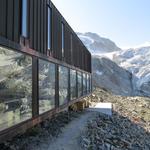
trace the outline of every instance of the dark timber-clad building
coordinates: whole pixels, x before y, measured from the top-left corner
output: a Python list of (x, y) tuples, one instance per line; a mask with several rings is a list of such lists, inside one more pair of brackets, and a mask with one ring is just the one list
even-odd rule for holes
[(39, 123), (45, 119), (49, 118), (53, 115), (60, 112), (65, 108), (76, 102), (80, 101), (81, 98), (90, 94), (91, 92), (91, 54), (86, 48), (63, 17), (52, 3), (50, 0), (0, 0), (0, 142), (8, 137), (11, 137)]

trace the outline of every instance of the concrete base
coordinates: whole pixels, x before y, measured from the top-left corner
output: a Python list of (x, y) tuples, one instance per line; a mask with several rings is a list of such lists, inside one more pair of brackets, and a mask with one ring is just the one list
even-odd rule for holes
[(88, 108), (88, 110), (93, 111), (99, 112), (107, 115), (112, 116), (112, 104), (110, 103), (97, 103), (95, 106)]

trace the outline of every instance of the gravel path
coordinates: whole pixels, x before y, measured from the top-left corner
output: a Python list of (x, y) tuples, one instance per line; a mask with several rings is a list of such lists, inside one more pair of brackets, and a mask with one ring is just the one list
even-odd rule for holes
[(84, 130), (87, 124), (87, 121), (91, 119), (95, 116), (96, 116), (97, 113), (95, 112), (87, 111), (80, 116), (80, 117), (75, 119), (71, 122), (63, 129), (62, 134), (60, 134), (58, 138), (51, 142), (48, 148), (48, 150), (80, 150), (79, 142), (79, 138), (82, 132), (84, 132)]

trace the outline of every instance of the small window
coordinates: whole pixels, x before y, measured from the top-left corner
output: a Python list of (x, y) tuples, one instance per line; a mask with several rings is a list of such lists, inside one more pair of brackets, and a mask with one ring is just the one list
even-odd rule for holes
[(64, 23), (62, 23), (62, 58), (64, 58), (64, 48), (65, 50), (64, 45), (65, 47), (64, 41), (65, 43), (64, 36)]
[(27, 0), (22, 0), (22, 31), (21, 32), (22, 36), (27, 38), (28, 36), (28, 25), (27, 12), (27, 7), (28, 3)]
[(52, 20), (51, 22), (52, 16), (51, 18), (52, 14), (52, 10), (48, 5), (47, 9), (48, 7), (47, 13), (49, 14), (47, 15), (48, 19), (47, 17), (48, 24), (47, 29), (48, 27), (47, 31), (48, 29), (48, 50), (51, 50), (51, 32), (52, 32), (51, 28), (51, 24)]

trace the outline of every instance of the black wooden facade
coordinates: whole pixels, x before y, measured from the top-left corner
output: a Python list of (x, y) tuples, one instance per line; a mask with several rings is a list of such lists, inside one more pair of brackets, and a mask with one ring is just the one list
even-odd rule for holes
[[(27, 0), (27, 35), (25, 38), (22, 34), (22, 14), (23, 0), (0, 0), (0, 48), (4, 47), (23, 54), (28, 55), (32, 58), (32, 113), (32, 117), (28, 119), (3, 130), (0, 130), (0, 142), (21, 132), (23, 132), (27, 129), (39, 123), (45, 119), (50, 117), (60, 112), (67, 107), (83, 98), (91, 93), (91, 55), (90, 53), (75, 33), (64, 18), (50, 0)], [(39, 60), (43, 60), (47, 62), (55, 64), (55, 107), (52, 109), (42, 114), (39, 113), (39, 69)], [(68, 73), (67, 102), (60, 106), (59, 89), (59, 83), (60, 81), (59, 76), (59, 72), (60, 66), (67, 68)], [(76, 86), (75, 97), (72, 101), (70, 98), (71, 94), (71, 83), (70, 74), (71, 70), (75, 70), (76, 82)], [(48, 49), (48, 7), (51, 11), (51, 28), (50, 39), (51, 47), (52, 48)], [(64, 53), (62, 56), (62, 23), (64, 26)], [(81, 80), (82, 84), (80, 89), (79, 84), (78, 75), (81, 74)], [(81, 95), (79, 96), (79, 91), (81, 88)], [(84, 91), (84, 87), (86, 87), (87, 91)], [(85, 83), (84, 82), (84, 77), (86, 78)], [(1, 91), (1, 84), (0, 89)]]
[[(68, 64), (72, 65), (88, 72), (91, 72), (91, 64), (90, 66), (91, 59), (91, 55), (90, 53), (83, 44), (77, 36), (57, 9), (50, 1), (51, 0), (28, 0), (28, 9), (27, 13), (28, 15), (27, 19), (28, 27), (28, 36), (29, 37), (25, 38), (24, 37), (20, 38), (21, 32), (21, 11), (22, 1), (20, 0), (0, 0), (0, 36), (4, 37), (9, 40), (19, 44), (20, 43), (25, 46), (47, 56), (51, 56), (56, 59), (62, 61), (66, 62)], [(51, 31), (52, 29), (51, 37), (51, 41), (52, 45), (51, 50), (48, 50), (47, 45), (47, 9), (48, 5), (51, 8), (52, 12), (52, 22)], [(62, 43), (61, 38), (61, 23), (64, 23), (65, 29), (65, 40), (64, 58), (62, 58), (61, 51), (61, 47)], [(71, 49), (71, 45), (70, 38), (72, 34), (72, 42), (73, 40), (72, 47), (73, 45), (72, 51), (72, 55), (70, 49)]]

